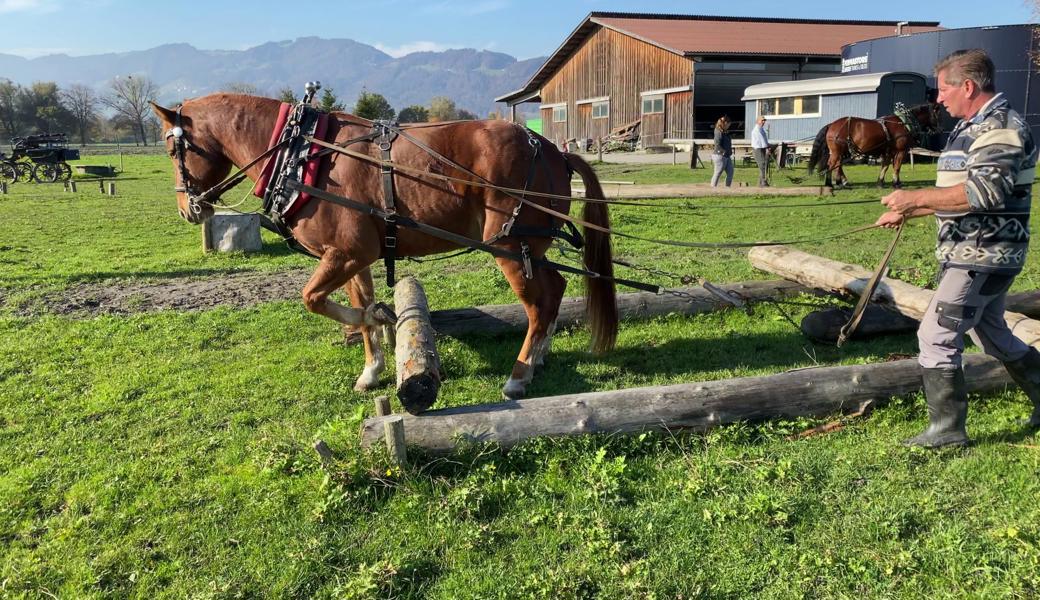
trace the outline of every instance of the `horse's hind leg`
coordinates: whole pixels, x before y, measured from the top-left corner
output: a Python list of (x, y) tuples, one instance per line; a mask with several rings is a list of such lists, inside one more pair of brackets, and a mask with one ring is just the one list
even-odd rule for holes
[(897, 152), (893, 159), (893, 187), (900, 190), (902, 186), (900, 175), (901, 166), (904, 159), (904, 154), (901, 152)]
[(880, 168), (879, 175), (877, 182), (877, 187), (881, 188), (885, 188), (885, 178), (889, 167), (890, 161), (889, 156), (886, 155), (882, 156), (882, 163)]
[[(364, 370), (355, 383), (354, 389), (358, 391), (364, 391), (377, 387), (381, 375), (385, 369), (385, 360), (380, 340), (381, 327), (373, 327), (363, 323), (355, 328), (360, 334), (365, 347), (366, 363)], [(357, 273), (348, 283), (346, 288), (354, 308), (367, 309), (373, 305), (375, 300), (374, 285), (370, 269), (366, 267)]]
[[(330, 294), (344, 285), (364, 269), (367, 273), (367, 265), (337, 249), (329, 249), (322, 255), (318, 267), (306, 285), (302, 293), (304, 304), (310, 312), (322, 315), (346, 325), (369, 328), (377, 327), (388, 320), (367, 304), (364, 309), (347, 307), (329, 299)], [(370, 336), (366, 335), (366, 374), (369, 366), (376, 362), (371, 353), (374, 345), (370, 343)], [(369, 287), (371, 290), (371, 279), (369, 275)]]
[[(522, 266), (514, 260), (503, 258), (496, 258), (497, 263), (523, 305), (528, 318), (528, 330), (521, 350), (516, 360), (510, 377), (503, 389), (503, 397), (510, 399), (523, 397), (528, 383), (532, 380), (535, 366), (545, 359), (551, 337), (551, 331), (554, 327), (564, 289), (564, 279), (557, 273), (543, 269), (534, 269), (532, 279), (525, 278)], [(514, 246), (511, 251), (519, 251)], [(533, 253), (535, 257), (542, 253)]]

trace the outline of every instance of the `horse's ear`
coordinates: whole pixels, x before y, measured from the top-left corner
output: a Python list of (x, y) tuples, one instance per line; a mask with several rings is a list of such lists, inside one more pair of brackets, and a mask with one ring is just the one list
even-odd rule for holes
[(163, 107), (154, 102), (149, 101), (150, 106), (151, 104), (153, 110), (158, 117), (167, 123), (174, 123), (176, 119), (176, 111)]

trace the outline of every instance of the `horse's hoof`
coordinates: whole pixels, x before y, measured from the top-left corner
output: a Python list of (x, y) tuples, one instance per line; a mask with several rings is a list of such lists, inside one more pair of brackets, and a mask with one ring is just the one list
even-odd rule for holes
[(397, 320), (397, 316), (393, 310), (385, 303), (379, 302), (369, 307), (366, 311), (366, 324), (371, 325), (388, 325), (395, 324)]
[(523, 397), (526, 390), (526, 383), (520, 380), (510, 378), (507, 382), (502, 391), (503, 400), (515, 400)]
[(356, 382), (354, 386), (354, 390), (360, 392), (368, 391), (378, 387), (379, 379), (379, 373), (374, 370), (371, 371), (366, 368)]

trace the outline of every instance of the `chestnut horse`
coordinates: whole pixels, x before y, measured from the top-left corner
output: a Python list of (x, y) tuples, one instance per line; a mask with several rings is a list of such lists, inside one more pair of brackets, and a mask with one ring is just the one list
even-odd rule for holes
[[(474, 174), (500, 187), (569, 196), (571, 172), (581, 175), (589, 198), (604, 198), (596, 175), (581, 157), (559, 151), (551, 142), (507, 120), (454, 122), (405, 126), (391, 148), (392, 161), (410, 171), (393, 171), (397, 214), (478, 241), (494, 237), (518, 207), (519, 199), (496, 189), (419, 176), (411, 169), (474, 181)], [(301, 294), (307, 310), (361, 330), (367, 362), (354, 388), (361, 391), (376, 387), (385, 364), (377, 332), (384, 320), (374, 308), (374, 288), (369, 266), (384, 254), (384, 219), (313, 197), (285, 221), (297, 241), (320, 261)], [(185, 140), (184, 169), (175, 158), (174, 169), (179, 213), (187, 221), (197, 225), (213, 214), (213, 204), (193, 205), (186, 190), (201, 191), (220, 183), (234, 167), (248, 166), (244, 173), (256, 182), (264, 162), (248, 165), (267, 150), (281, 103), (274, 99), (221, 93), (184, 101), (178, 118), (176, 111), (152, 104), (167, 131), (167, 146), (172, 159), (178, 151), (175, 133)], [(527, 273), (519, 260), (496, 257), (497, 264), (523, 305), (529, 321), (526, 337), (502, 393), (509, 398), (522, 397), (536, 367), (541, 364), (548, 351), (567, 281), (556, 271), (536, 264)], [(587, 316), (595, 352), (608, 350), (615, 344), (618, 321), (606, 204), (585, 202), (582, 220), (606, 231), (585, 227), (584, 267), (604, 277), (586, 276)], [(314, 187), (381, 209), (384, 189), (379, 164), (335, 153), (322, 161)], [(419, 257), (458, 249), (456, 244), (404, 227), (397, 228), (397, 257)], [(331, 113), (325, 140), (340, 143), (370, 134), (374, 123), (354, 115)], [(524, 244), (534, 259), (541, 259), (553, 240), (549, 237), (508, 235), (492, 242), (494, 246), (520, 255)], [(545, 230), (554, 226), (554, 217), (532, 206), (523, 206), (514, 222)], [(530, 196), (527, 201), (567, 214), (571, 201)], [(374, 140), (350, 144), (350, 149), (379, 159), (380, 149)], [(346, 307), (328, 298), (333, 291), (345, 287), (353, 308)], [(464, 172), (414, 144), (410, 137), (472, 173)]]
[(893, 188), (901, 187), (900, 172), (901, 166), (913, 146), (920, 143), (922, 135), (937, 132), (939, 125), (939, 105), (932, 102), (901, 110), (897, 109), (897, 113), (874, 119), (867, 119), (855, 117), (842, 117), (823, 127), (818, 133), (813, 144), (808, 169), (810, 175), (816, 170), (825, 175), (825, 186), (832, 186), (832, 175), (836, 176), (838, 185), (846, 187), (849, 183), (842, 168), (845, 161), (852, 156), (880, 157), (882, 162), (877, 185), (883, 187), (889, 164), (893, 166)]

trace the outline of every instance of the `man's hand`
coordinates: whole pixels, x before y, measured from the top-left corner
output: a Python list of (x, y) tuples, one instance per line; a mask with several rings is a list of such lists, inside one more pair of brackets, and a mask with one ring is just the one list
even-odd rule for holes
[(886, 228), (897, 228), (905, 219), (905, 215), (899, 212), (890, 211), (881, 215), (876, 222), (875, 225)]
[(880, 199), (882, 203), (891, 211), (904, 214), (912, 213), (917, 206), (914, 192), (901, 190), (896, 190)]

